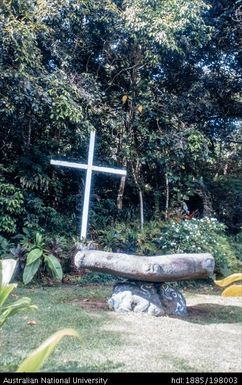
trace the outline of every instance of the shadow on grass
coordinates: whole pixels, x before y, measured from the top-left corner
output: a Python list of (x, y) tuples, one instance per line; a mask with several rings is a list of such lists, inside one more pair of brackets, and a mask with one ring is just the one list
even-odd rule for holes
[[(183, 319), (189, 322), (201, 324), (224, 323), (242, 323), (242, 308), (239, 306), (232, 306), (207, 303), (203, 303), (187, 307), (188, 315)], [(102, 310), (104, 312), (110, 312), (106, 300), (93, 298), (91, 299), (86, 298), (82, 299), (77, 299), (67, 302), (78, 306), (84, 310), (91, 311), (89, 312)], [(177, 318), (176, 316), (171, 318)]]
[(96, 365), (84, 365), (82, 366), (79, 361), (74, 362), (74, 360), (70, 365), (70, 363), (65, 366), (61, 365), (57, 367), (56, 366), (54, 370), (52, 369), (50, 370), (54, 372), (77, 373), (90, 373), (111, 372), (121, 368), (125, 366), (121, 363), (114, 363), (110, 361), (108, 361), (104, 363)]
[(188, 309), (188, 315), (184, 319), (189, 322), (201, 324), (207, 324), (218, 323), (216, 324), (225, 323), (242, 323), (242, 308), (239, 306), (227, 306), (216, 304), (212, 304), (208, 303), (206, 304), (200, 304), (192, 306), (188, 306), (187, 311)]

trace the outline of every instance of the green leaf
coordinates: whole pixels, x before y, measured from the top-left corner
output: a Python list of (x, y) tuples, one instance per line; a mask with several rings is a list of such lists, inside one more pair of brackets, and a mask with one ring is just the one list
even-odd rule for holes
[[(37, 306), (35, 305), (31, 305), (31, 299), (26, 297), (24, 297), (5, 307), (1, 307), (0, 312), (0, 326), (2, 326), (10, 316), (12, 316), (20, 312), (25, 311), (36, 309), (37, 309)], [(4, 289), (6, 288), (5, 286)]]
[(36, 239), (35, 238), (36, 244), (36, 246), (41, 247), (43, 244), (43, 236), (38, 232), (37, 232), (35, 237)]
[(2, 306), (9, 296), (10, 294), (17, 285), (15, 284), (11, 284), (4, 286), (0, 286), (0, 306)]
[(29, 252), (27, 258), (27, 264), (25, 265), (29, 265), (33, 263), (40, 258), (43, 254), (43, 250), (42, 250), (38, 248), (35, 248)]
[(56, 257), (52, 255), (46, 255), (45, 257), (45, 261), (47, 264), (49, 268), (52, 272), (55, 278), (61, 280), (63, 277), (63, 273), (62, 268), (60, 263)]
[(2, 286), (3, 278), (3, 265), (1, 260), (0, 262), (0, 288)]
[(38, 270), (41, 262), (40, 258), (36, 260), (33, 263), (29, 264), (26, 265), (24, 271), (23, 276), (23, 280), (24, 284), (28, 284), (31, 281)]
[(59, 331), (52, 335), (45, 341), (34, 351), (25, 359), (19, 367), (18, 366), (17, 372), (34, 372), (38, 371), (43, 364), (44, 362), (49, 356), (64, 336), (69, 336), (78, 337), (79, 339), (79, 335), (75, 330), (71, 329), (63, 329)]

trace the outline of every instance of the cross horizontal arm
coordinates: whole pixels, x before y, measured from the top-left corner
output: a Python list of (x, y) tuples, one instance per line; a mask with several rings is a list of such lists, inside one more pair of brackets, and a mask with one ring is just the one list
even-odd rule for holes
[(55, 165), (67, 167), (74, 168), (82, 169), (87, 170), (88, 166), (87, 165), (74, 162), (62, 161), (55, 160), (51, 160), (50, 163), (50, 164)]
[[(68, 167), (73, 168), (86, 170), (88, 169), (88, 165), (83, 164), (74, 162), (62, 161), (56, 160), (52, 160), (49, 162), (53, 165)], [(114, 168), (104, 167), (92, 165), (91, 168), (92, 171), (108, 173), (113, 174), (121, 175), (126, 176), (128, 171), (119, 169)]]
[(120, 175), (126, 176), (128, 171), (124, 170), (113, 168), (106, 167), (96, 166), (93, 165), (92, 168), (93, 171), (100, 172), (115, 174)]

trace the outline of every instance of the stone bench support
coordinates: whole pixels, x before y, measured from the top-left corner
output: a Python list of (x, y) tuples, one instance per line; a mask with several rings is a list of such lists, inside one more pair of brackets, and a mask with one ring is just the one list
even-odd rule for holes
[(168, 285), (165, 282), (177, 281), (190, 279), (207, 278), (214, 273), (214, 259), (211, 254), (206, 253), (198, 254), (181, 254), (150, 256), (140, 256), (84, 249), (79, 251), (75, 257), (75, 263), (78, 268), (82, 268), (104, 273), (112, 274), (120, 277), (118, 282), (114, 285), (112, 296), (108, 301), (109, 308), (117, 312), (126, 312), (145, 313), (156, 316), (170, 315), (179, 316), (185, 316), (187, 312), (185, 299), (181, 293)]

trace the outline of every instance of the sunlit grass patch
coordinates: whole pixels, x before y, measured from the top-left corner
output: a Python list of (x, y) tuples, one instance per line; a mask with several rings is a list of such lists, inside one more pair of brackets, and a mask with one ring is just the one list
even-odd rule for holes
[[(113, 370), (123, 364), (112, 363), (106, 356), (105, 352), (120, 344), (121, 340), (121, 336), (113, 332), (107, 332), (101, 329), (103, 325), (108, 319), (109, 315), (107, 311), (100, 309), (94, 313), (71, 302), (76, 299), (95, 298), (104, 301), (112, 287), (92, 286), (81, 287), (78, 285), (71, 285), (61, 286), (55, 287), (33, 287), (29, 289), (23, 288), (16, 289), (16, 296), (20, 296), (27, 295), (31, 298), (33, 303), (38, 305), (39, 310), (32, 314), (24, 314), (18, 315), (9, 321), (0, 331), (0, 342), (1, 348), (0, 371), (14, 371), (22, 360), (33, 350), (37, 348), (41, 343), (53, 333), (60, 329), (68, 327), (77, 330), (81, 337), (81, 341), (73, 339), (66, 339), (62, 341), (43, 368), (43, 371), (73, 371), (77, 372), (94, 371), (108, 371)], [(32, 324), (28, 324), (29, 320), (34, 321)]]

